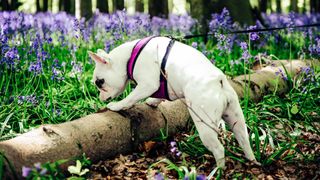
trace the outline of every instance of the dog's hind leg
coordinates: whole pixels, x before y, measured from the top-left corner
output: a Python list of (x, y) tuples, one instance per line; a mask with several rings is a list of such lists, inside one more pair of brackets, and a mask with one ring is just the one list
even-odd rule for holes
[(188, 109), (196, 127), (203, 145), (210, 151), (212, 152), (215, 158), (218, 167), (225, 168), (225, 153), (224, 148), (218, 138), (218, 132), (217, 132), (219, 124), (221, 120), (222, 113), (224, 109), (223, 102), (219, 100), (219, 96), (212, 96), (211, 90), (199, 89), (191, 88), (186, 90), (185, 94), (186, 104), (188, 105)]
[(208, 124), (203, 123), (203, 118), (200, 119), (198, 116), (199, 115), (197, 112), (197, 116), (194, 112), (194, 109), (192, 110), (189, 109), (189, 111), (193, 120), (200, 137), (201, 140), (203, 144), (208, 150), (212, 152), (215, 158), (217, 166), (221, 168), (225, 168), (225, 155), (224, 148), (220, 141), (219, 141), (217, 132), (208, 126)]
[(226, 121), (230, 128), (233, 132), (239, 144), (242, 148), (244, 152), (247, 159), (257, 164), (259, 164), (256, 160), (249, 142), (249, 137), (247, 129), (245, 122), (245, 119), (241, 108), (239, 102), (238, 98), (233, 89), (229, 89), (229, 92), (227, 89), (227, 102), (228, 100), (227, 106), (224, 112), (222, 118)]

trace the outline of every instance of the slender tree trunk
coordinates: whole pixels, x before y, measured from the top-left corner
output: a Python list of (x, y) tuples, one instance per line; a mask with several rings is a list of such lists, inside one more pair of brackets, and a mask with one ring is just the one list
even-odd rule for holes
[(164, 17), (167, 18), (168, 16), (169, 9), (168, 8), (168, 0), (150, 0), (148, 1), (149, 9), (149, 15), (150, 13), (151, 17), (156, 16)]
[(59, 0), (58, 6), (59, 8), (58, 7), (59, 11), (65, 11), (64, 7), (63, 3), (64, 5), (64, 1), (63, 0)]
[(97, 8), (98, 8), (100, 12), (106, 13), (110, 12), (108, 10), (108, 0), (97, 0)]
[(251, 5), (249, 1), (250, 0), (219, 0), (214, 6), (218, 7), (217, 11), (215, 12), (221, 12), (221, 11), (225, 6), (230, 12), (230, 14), (233, 20), (238, 22), (241, 24), (251, 25), (256, 23), (255, 22), (256, 18), (254, 16)]
[(75, 0), (67, 0), (70, 2), (66, 2), (64, 6), (65, 6), (65, 11), (73, 15), (75, 15), (75, 10), (76, 12), (75, 5)]
[(76, 0), (76, 14), (77, 18), (84, 17), (85, 17), (87, 21), (92, 15), (92, 4), (91, 0)]
[(260, 8), (260, 12), (266, 13), (267, 12), (267, 8), (268, 0), (261, 0), (259, 4)]
[(52, 11), (52, 0), (48, 0), (48, 11)]
[(41, 11), (40, 0), (36, 0), (36, 12), (40, 12)]
[(306, 0), (303, 0), (303, 6), (301, 12), (301, 13), (305, 14), (306, 12)]
[(8, 0), (1, 0), (1, 6), (3, 11), (10, 10), (10, 6)]
[(43, 0), (43, 9), (41, 9), (45, 12), (48, 11), (48, 0)]
[(298, 12), (298, 9), (297, 2), (298, 4), (297, 0), (290, 0), (290, 11), (297, 12)]
[[(210, 0), (188, 0), (188, 2), (190, 5), (190, 13), (192, 17), (197, 19), (200, 25), (199, 27), (198, 27), (201, 34), (206, 34), (209, 32), (209, 28), (208, 23), (210, 21), (211, 17), (211, 15), (213, 12), (212, 4)], [(207, 39), (207, 38), (206, 35), (204, 40), (206, 43)]]
[(138, 12), (144, 12), (144, 5), (143, 0), (136, 0), (135, 3), (135, 11)]
[(113, 11), (119, 10), (123, 10), (124, 8), (124, 0), (114, 0), (112, 1), (113, 3)]
[(282, 12), (281, 5), (281, 0), (276, 0), (276, 11), (277, 13), (281, 13)]

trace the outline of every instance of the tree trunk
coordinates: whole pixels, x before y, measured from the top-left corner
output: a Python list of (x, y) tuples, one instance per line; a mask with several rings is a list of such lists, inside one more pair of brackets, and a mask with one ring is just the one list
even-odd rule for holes
[(43, 0), (43, 7), (42, 11), (44, 11), (44, 12), (48, 11), (48, 0)]
[[(164, 102), (160, 104), (158, 108), (153, 108), (143, 104), (138, 104), (131, 108), (118, 113), (109, 111), (89, 115), (80, 119), (55, 125), (43, 125), (36, 129), (30, 131), (15, 138), (0, 142), (0, 148), (16, 170), (19, 176), (21, 175), (22, 166), (33, 166), (36, 162), (44, 163), (49, 161), (51, 162), (63, 159), (67, 159), (85, 154), (94, 162), (111, 157), (120, 153), (127, 153), (136, 149), (140, 143), (155, 137), (159, 136), (161, 128), (168, 131), (168, 136), (176, 133), (178, 129), (186, 127), (189, 116), (186, 105), (180, 100), (170, 102)], [(290, 61), (285, 60), (281, 61), (271, 61), (272, 63), (250, 75), (249, 98), (254, 101), (258, 101), (265, 95), (269, 93), (285, 94), (289, 89), (286, 82), (275, 73), (280, 71), (285, 72), (284, 67), (293, 77), (300, 73), (302, 67), (310, 66), (310, 62), (315, 66), (319, 66), (319, 61), (306, 61), (294, 60)], [(244, 97), (244, 88), (247, 84), (249, 79), (248, 75), (242, 75), (228, 81), (241, 99)], [(4, 171), (6, 176), (10, 176), (11, 171), (5, 163), (6, 168)], [(67, 164), (63, 168), (67, 169)]]
[[(193, 18), (197, 19), (198, 23), (199, 21), (199, 26), (198, 28), (201, 34), (207, 34), (209, 31), (209, 22), (211, 19), (211, 15), (213, 12), (213, 6), (212, 8), (213, 2), (212, 4), (211, 0), (188, 0), (187, 2), (189, 3), (190, 7), (190, 13)], [(207, 42), (207, 37), (205, 36), (204, 42)]]
[(230, 14), (233, 20), (238, 22), (243, 25), (250, 25), (255, 24), (256, 19), (255, 18), (253, 14), (251, 5), (249, 1), (250, 0), (218, 0), (218, 2), (214, 4), (214, 8), (217, 7), (217, 11), (214, 12), (221, 12), (224, 7), (226, 7), (230, 12)]
[(97, 0), (97, 8), (98, 8), (100, 12), (104, 13), (108, 13), (109, 12), (108, 9), (108, 0)]
[(40, 0), (36, 0), (36, 12), (38, 12), (42, 11), (41, 8), (40, 4)]
[[(170, 135), (177, 133), (179, 129), (186, 127), (189, 116), (187, 109), (181, 101), (161, 103), (158, 108), (153, 108), (145, 104), (137, 104), (132, 108), (118, 113), (110, 111), (88, 115), (88, 116), (73, 121), (55, 125), (44, 125), (27, 133), (7, 141), (0, 142), (0, 149), (4, 152), (6, 156), (13, 164), (17, 172), (17, 175), (21, 176), (22, 166), (33, 166), (34, 162), (38, 162), (42, 163), (50, 161), (55, 161), (61, 159), (68, 159), (71, 157), (75, 157), (84, 153), (94, 162), (114, 156), (120, 153), (127, 153), (138, 148), (139, 144), (152, 138), (159, 137), (161, 128)], [(7, 168), (4, 172), (8, 174), (10, 172)], [(67, 168), (67, 164), (61, 168)]]
[(117, 10), (123, 10), (124, 8), (124, 0), (115, 0), (111, 1), (113, 2), (113, 12), (115, 12)]
[(281, 4), (281, 0), (276, 0), (276, 11), (277, 13), (281, 13), (282, 11)]
[(290, 11), (294, 12), (298, 12), (298, 9), (297, 2), (298, 4), (297, 0), (290, 0)]
[(77, 18), (84, 17), (86, 18), (86, 20), (90, 19), (90, 18), (92, 15), (92, 4), (91, 0), (76, 0), (76, 14)]
[(135, 3), (135, 11), (138, 12), (144, 12), (144, 5), (143, 0), (136, 0)]
[(1, 6), (3, 11), (11, 10), (10, 9), (10, 8), (8, 0), (1, 0)]
[(260, 12), (266, 13), (267, 11), (267, 6), (268, 0), (261, 0), (259, 4), (260, 8)]
[(169, 11), (168, 6), (168, 0), (160, 0), (162, 1), (156, 0), (149, 0), (148, 3), (149, 6), (148, 10), (149, 8), (149, 13), (151, 17), (156, 16), (167, 18), (168, 16)]

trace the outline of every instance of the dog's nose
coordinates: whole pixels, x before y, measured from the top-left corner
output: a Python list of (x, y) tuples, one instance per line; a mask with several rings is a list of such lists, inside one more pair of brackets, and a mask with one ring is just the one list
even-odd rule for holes
[(104, 79), (97, 79), (95, 82), (95, 83), (98, 88), (102, 88), (102, 86), (104, 83)]

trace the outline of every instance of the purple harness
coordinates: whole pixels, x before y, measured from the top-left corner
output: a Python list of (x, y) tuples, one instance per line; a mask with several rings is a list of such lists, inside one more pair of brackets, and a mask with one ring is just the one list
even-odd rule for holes
[[(165, 67), (168, 56), (171, 49), (175, 41), (172, 39), (167, 47), (166, 52), (162, 60), (161, 66), (160, 81), (160, 86), (158, 90), (153, 94), (150, 96), (156, 98), (160, 98), (170, 100), (168, 93), (167, 82), (166, 78), (164, 77), (163, 73), (165, 73)], [(128, 78), (134, 81), (133, 73), (135, 64), (139, 56), (143, 49), (152, 38), (156, 37), (158, 36), (151, 36), (142, 39), (137, 42), (133, 49), (129, 60), (127, 66), (127, 70)]]

